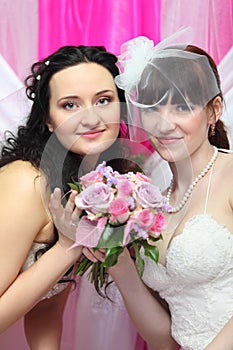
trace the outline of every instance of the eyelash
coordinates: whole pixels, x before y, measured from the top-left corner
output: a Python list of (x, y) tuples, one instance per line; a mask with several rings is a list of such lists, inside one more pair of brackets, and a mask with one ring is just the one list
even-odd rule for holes
[[(76, 108), (79, 108), (79, 106), (76, 102), (68, 101), (70, 102), (66, 102), (61, 106), (66, 110), (72, 110)], [(108, 102), (107, 104), (111, 102), (112, 100), (112, 98), (108, 97), (103, 97), (99, 98), (96, 102), (95, 105), (98, 106), (98, 103), (102, 101), (104, 101)], [(102, 104), (102, 103), (99, 105), (106, 105), (106, 103)]]
[[(113, 100), (109, 97), (101, 97), (101, 98), (97, 100), (96, 104), (97, 106), (99, 102), (102, 101), (107, 101), (108, 103), (112, 101)], [(101, 105), (103, 105), (102, 103)]]
[[(194, 106), (190, 104), (189, 105), (183, 104), (179, 104), (181, 105), (176, 105), (176, 106), (174, 105), (176, 110), (180, 113), (185, 113), (194, 111), (195, 107)], [(145, 108), (144, 112), (142, 108), (142, 112), (147, 113), (145, 114), (155, 113), (159, 113), (159, 108), (156, 106), (153, 107)]]
[(184, 104), (182, 105), (177, 105), (177, 110), (180, 112), (189, 112), (194, 110), (194, 106), (193, 106), (189, 104), (189, 105)]
[(67, 102), (63, 104), (62, 107), (63, 108), (67, 110), (72, 110), (75, 108), (72, 108), (76, 105), (77, 108), (77, 105), (73, 102)]

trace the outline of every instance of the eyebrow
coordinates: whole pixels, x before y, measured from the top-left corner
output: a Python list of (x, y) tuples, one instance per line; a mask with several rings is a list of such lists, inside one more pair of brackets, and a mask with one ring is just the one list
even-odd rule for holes
[[(106, 90), (102, 90), (96, 93), (94, 96), (99, 97), (97, 96), (107, 93), (111, 92), (109, 93), (115, 94), (115, 91), (114, 91), (110, 89)], [(58, 103), (59, 102), (63, 100), (70, 99), (76, 99), (80, 97), (76, 95), (69, 95), (71, 96), (60, 97), (62, 98), (58, 99)]]

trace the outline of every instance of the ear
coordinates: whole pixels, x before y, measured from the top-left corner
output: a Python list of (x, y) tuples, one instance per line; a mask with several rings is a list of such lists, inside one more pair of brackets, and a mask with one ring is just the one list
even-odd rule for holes
[(222, 114), (223, 107), (222, 100), (220, 96), (217, 96), (213, 101), (211, 105), (210, 113), (209, 117), (208, 124), (215, 124), (221, 116)]
[(50, 122), (46, 122), (46, 124), (48, 128), (51, 133), (55, 130), (54, 129), (51, 123)]

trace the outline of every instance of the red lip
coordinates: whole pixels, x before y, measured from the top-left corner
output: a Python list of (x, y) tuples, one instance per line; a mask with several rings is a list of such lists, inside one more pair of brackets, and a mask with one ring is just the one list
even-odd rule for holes
[(173, 144), (174, 143), (180, 140), (182, 138), (169, 137), (165, 137), (167, 138), (157, 138), (157, 140), (158, 140), (160, 144), (165, 145)]
[(81, 137), (92, 139), (97, 137), (101, 134), (102, 134), (104, 130), (97, 130), (93, 131), (95, 130), (91, 131), (90, 129), (90, 131), (83, 133), (80, 134)]

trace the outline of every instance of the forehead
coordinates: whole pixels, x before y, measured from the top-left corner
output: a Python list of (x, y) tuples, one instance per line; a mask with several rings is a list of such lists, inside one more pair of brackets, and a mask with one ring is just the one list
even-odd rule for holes
[(66, 68), (58, 72), (53, 75), (50, 81), (50, 85), (51, 93), (62, 94), (69, 94), (80, 91), (87, 90), (94, 93), (98, 90), (106, 90), (110, 89), (116, 91), (116, 86), (112, 74), (104, 67), (96, 63), (81, 63), (77, 65)]

